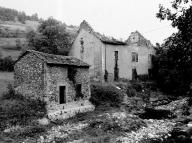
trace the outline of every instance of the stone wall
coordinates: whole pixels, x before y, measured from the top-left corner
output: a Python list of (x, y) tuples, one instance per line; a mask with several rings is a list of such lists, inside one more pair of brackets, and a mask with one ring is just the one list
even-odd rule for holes
[(43, 65), (43, 61), (42, 61), (38, 58), (33, 53), (29, 53), (23, 57), (15, 64), (14, 69), (14, 85), (16, 90), (20, 93), (31, 98), (41, 98), (43, 94), (44, 90), (44, 82)]
[[(46, 97), (43, 98), (49, 103), (53, 105), (59, 104), (59, 86), (65, 86), (66, 88), (66, 104), (75, 100), (76, 94), (74, 83), (68, 79), (68, 68), (66, 65), (65, 67), (51, 66), (48, 65), (46, 68), (46, 86), (45, 93)], [(77, 70), (75, 78), (76, 84), (81, 84), (82, 86), (82, 94), (84, 95), (84, 99), (89, 99), (90, 95), (89, 71), (88, 68), (77, 68)]]
[(49, 109), (48, 112), (48, 117), (50, 120), (65, 119), (69, 118), (79, 113), (90, 111), (93, 111), (95, 109), (94, 105), (91, 104), (89, 100), (81, 100), (79, 101), (75, 101), (64, 104), (56, 105), (52, 106), (51, 104), (48, 108)]

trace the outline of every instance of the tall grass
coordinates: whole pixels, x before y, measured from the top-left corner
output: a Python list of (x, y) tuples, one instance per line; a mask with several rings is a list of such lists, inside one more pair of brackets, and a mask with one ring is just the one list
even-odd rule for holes
[(40, 100), (28, 99), (23, 96), (23, 95), (16, 93), (12, 86), (10, 84), (8, 87), (8, 91), (5, 93), (3, 95), (0, 101), (0, 130), (4, 129), (10, 126), (21, 125), (25, 125), (29, 124), (32, 120), (40, 118), (46, 115), (46, 106), (45, 108), (46, 103), (45, 102)]

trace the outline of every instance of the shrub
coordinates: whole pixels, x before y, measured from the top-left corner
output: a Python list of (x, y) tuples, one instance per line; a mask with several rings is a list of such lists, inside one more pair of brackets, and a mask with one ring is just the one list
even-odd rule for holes
[(102, 105), (107, 105), (119, 107), (123, 100), (124, 96), (124, 94), (120, 91), (122, 90), (118, 89), (115, 87), (111, 85), (107, 85), (103, 86), (99, 85), (91, 85), (91, 96), (90, 100), (93, 104), (97, 106)]
[(169, 110), (160, 109), (146, 108), (144, 113), (140, 115), (140, 118), (149, 119), (162, 119), (171, 118), (175, 118), (175, 115)]
[(7, 56), (9, 57), (1, 58), (0, 59), (0, 71), (9, 71), (10, 72), (14, 70), (14, 65), (13, 67), (14, 62), (11, 56)]
[(127, 95), (127, 96), (132, 97), (134, 97), (136, 94), (136, 89), (133, 88), (131, 84), (128, 84), (127, 87), (126, 91)]
[(16, 93), (12, 85), (10, 84), (8, 84), (7, 88), (7, 92), (4, 92), (2, 96), (2, 99), (5, 100), (5, 99), (8, 100), (13, 99), (11, 100), (16, 99), (22, 100), (25, 98), (20, 94)]
[(137, 92), (141, 92), (142, 90), (142, 83), (138, 81), (132, 81), (131, 84), (132, 88), (136, 90)]
[[(7, 127), (7, 126), (18, 125), (24, 125), (30, 123), (31, 121), (32, 120), (40, 118), (46, 115), (46, 104), (44, 101), (31, 99), (27, 99), (21, 95), (16, 93), (11, 85), (10, 86), (9, 84), (7, 93), (4, 93), (4, 94), (1, 101), (2, 102), (0, 108), (0, 121), (1, 119), (0, 125), (0, 129), (3, 129)], [(7, 105), (9, 106), (4, 106)]]

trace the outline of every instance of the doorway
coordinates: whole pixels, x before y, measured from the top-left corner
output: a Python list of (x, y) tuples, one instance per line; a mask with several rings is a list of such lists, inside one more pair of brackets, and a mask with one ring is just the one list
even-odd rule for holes
[(132, 80), (137, 80), (138, 77), (136, 68), (132, 69)]
[(59, 86), (59, 100), (60, 104), (66, 103), (66, 87), (64, 86)]
[(82, 85), (81, 84), (77, 84), (76, 87), (76, 98), (83, 98), (82, 89)]

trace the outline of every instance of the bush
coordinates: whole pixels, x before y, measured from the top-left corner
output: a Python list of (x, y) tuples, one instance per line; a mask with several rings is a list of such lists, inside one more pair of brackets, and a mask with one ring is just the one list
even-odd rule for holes
[(7, 89), (7, 91), (3, 93), (2, 98), (4, 100), (12, 100), (10, 99), (14, 100), (13, 99), (21, 100), (25, 99), (23, 98), (25, 97), (20, 94), (16, 93), (12, 85), (10, 84), (8, 84)]
[(132, 81), (131, 83), (131, 87), (137, 91), (137, 92), (141, 92), (143, 87), (142, 88), (142, 83), (138, 81)]
[(172, 118), (175, 118), (176, 116), (169, 110), (160, 109), (146, 108), (144, 114), (143, 112), (140, 116), (140, 118), (149, 119), (163, 119), (170, 118), (168, 119)]
[(14, 63), (14, 62), (12, 58), (10, 57), (12, 56), (7, 56), (9, 57), (1, 58), (0, 59), (0, 71), (9, 71), (10, 72), (14, 70), (14, 65), (13, 67)]
[(90, 101), (96, 106), (103, 105), (107, 105), (119, 107), (123, 100), (124, 96), (124, 94), (120, 91), (122, 90), (118, 89), (115, 87), (111, 85), (102, 86), (100, 85), (91, 85), (91, 96)]
[(4, 94), (1, 101), (0, 110), (0, 121), (1, 119), (0, 125), (0, 129), (3, 129), (9, 126), (18, 125), (25, 125), (29, 123), (33, 120), (36, 119), (41, 118), (46, 115), (46, 104), (44, 101), (31, 99), (27, 99), (21, 95), (16, 93), (13, 88), (9, 84), (7, 93), (4, 93)]

